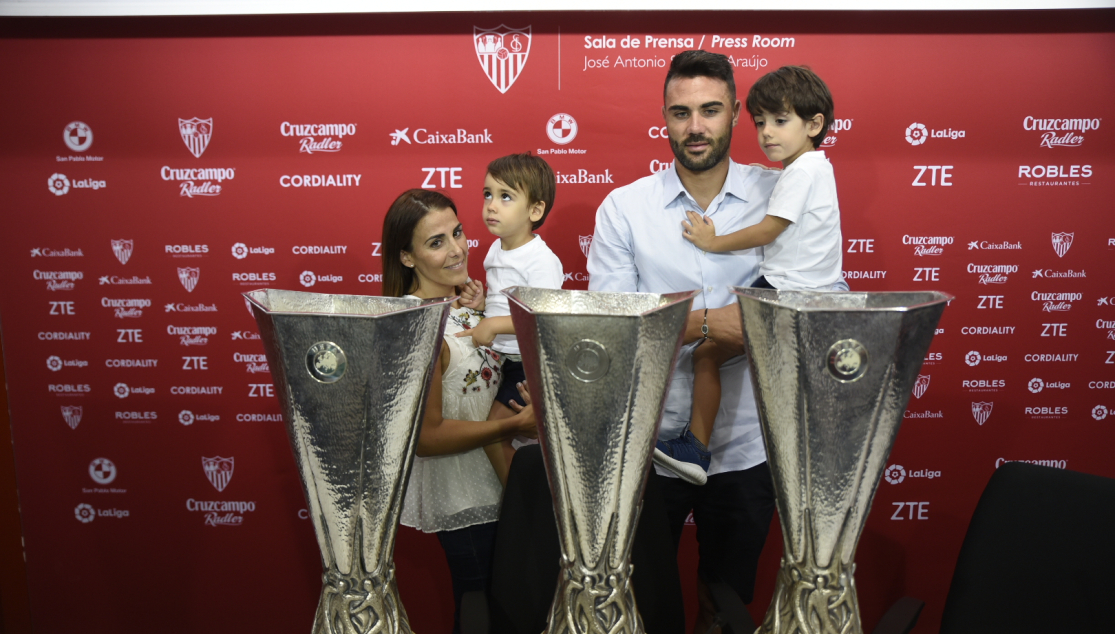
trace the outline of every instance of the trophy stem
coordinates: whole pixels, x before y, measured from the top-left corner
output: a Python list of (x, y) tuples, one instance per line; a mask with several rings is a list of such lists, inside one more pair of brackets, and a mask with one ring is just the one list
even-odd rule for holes
[(406, 613), (398, 594), (395, 578), (395, 570), (392, 564), (384, 574), (358, 575), (344, 575), (334, 567), (323, 573), (323, 587), (314, 623), (313, 634), (411, 634)]
[(790, 548), (786, 548), (778, 574), (771, 605), (757, 634), (863, 634), (854, 577), (855, 563), (843, 563), (842, 548), (838, 547), (828, 565), (821, 565), (816, 561), (814, 537), (807, 509), (804, 550), (800, 561), (793, 560)]

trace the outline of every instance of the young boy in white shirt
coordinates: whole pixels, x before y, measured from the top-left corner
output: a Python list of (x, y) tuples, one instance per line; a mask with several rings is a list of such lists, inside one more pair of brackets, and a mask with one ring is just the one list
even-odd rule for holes
[[(833, 100), (825, 83), (806, 67), (785, 66), (760, 78), (750, 89), (745, 106), (755, 122), (759, 145), (770, 160), (782, 162), (783, 170), (769, 200), (767, 215), (758, 224), (718, 237), (712, 219), (690, 211), (683, 223), (683, 237), (704, 251), (719, 253), (765, 246), (759, 279), (751, 286), (784, 290), (830, 290), (841, 279), (842, 263), (840, 219), (833, 169), (820, 147), (833, 120)], [(694, 378), (693, 407), (689, 429), (678, 439), (658, 443), (654, 461), (693, 482), (704, 484), (696, 466), (707, 472), (711, 458), (707, 448), (720, 402), (719, 368), (730, 356), (708, 338), (694, 351)]]
[[(516, 385), (525, 380), (518, 343), (515, 336), (507, 298), (501, 292), (505, 287), (520, 286), (560, 289), (564, 279), (563, 267), (559, 259), (534, 231), (542, 226), (552, 208), (556, 189), (556, 177), (546, 161), (527, 153), (499, 157), (490, 163), (485, 177), (483, 215), (489, 231), (498, 238), (491, 246), (484, 261), (488, 287), (486, 299), (479, 284), (472, 281), (462, 292), (462, 305), (484, 311), (485, 316), (475, 328), (459, 333), (455, 336), (471, 336), (476, 346), (487, 346), (504, 357), (501, 384), (488, 418), (494, 420), (514, 416), (509, 402), (519, 398)], [(501, 482), (506, 484), (508, 468), (515, 451), (510, 441), (485, 447), (486, 452)]]

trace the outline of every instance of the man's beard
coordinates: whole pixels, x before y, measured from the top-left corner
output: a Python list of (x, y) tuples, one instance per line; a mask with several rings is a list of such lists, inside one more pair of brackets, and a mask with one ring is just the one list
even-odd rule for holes
[[(730, 128), (720, 138), (711, 139), (703, 135), (691, 135), (679, 143), (670, 136), (669, 141), (676, 160), (689, 171), (696, 172), (706, 171), (718, 165), (729, 153), (732, 132)], [(692, 158), (685, 154), (685, 143), (694, 142), (706, 142), (709, 146), (703, 157)]]

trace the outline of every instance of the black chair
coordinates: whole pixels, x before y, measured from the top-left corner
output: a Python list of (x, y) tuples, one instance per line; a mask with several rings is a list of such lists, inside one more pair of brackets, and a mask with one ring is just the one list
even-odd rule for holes
[[(1023, 463), (1005, 463), (992, 475), (977, 505), (963, 543), (946, 600), (940, 632), (944, 634), (1049, 633), (1086, 634), (1115, 631), (1115, 619), (1111, 615), (1109, 587), (1115, 559), (1115, 479)], [(916, 622), (917, 616), (904, 625), (907, 632)]]

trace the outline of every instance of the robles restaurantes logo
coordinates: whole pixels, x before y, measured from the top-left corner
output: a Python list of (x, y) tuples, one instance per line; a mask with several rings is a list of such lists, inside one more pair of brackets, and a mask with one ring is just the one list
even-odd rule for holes
[(342, 139), (346, 136), (352, 136), (356, 134), (357, 124), (353, 123), (341, 124), (293, 124), (284, 121), (280, 126), (280, 132), (283, 137), (299, 137), (299, 152), (310, 154), (317, 152), (339, 152), (343, 146)]
[(492, 84), (503, 94), (511, 87), (520, 75), (529, 57), (531, 38), (531, 26), (517, 29), (502, 24), (496, 28), (488, 29), (473, 27), (473, 44), (481, 67)]
[(557, 144), (562, 145), (568, 144), (576, 138), (578, 131), (578, 125), (575, 119), (570, 115), (563, 113), (559, 113), (552, 116), (548, 121), (546, 127), (546, 131), (547, 135), (551, 141)]
[(1039, 146), (1047, 148), (1062, 147), (1078, 147), (1082, 145), (1085, 133), (1091, 130), (1097, 130), (1101, 124), (1102, 118), (1084, 119), (1079, 118), (1067, 119), (1045, 119), (1028, 116), (1023, 119), (1023, 130), (1042, 132)]
[(943, 247), (954, 244), (955, 239), (951, 236), (914, 236), (904, 235), (901, 242), (905, 245), (914, 245), (914, 254), (920, 256), (929, 256), (942, 255), (944, 251)]
[(1093, 165), (1020, 165), (1017, 178), (1022, 179), (1019, 184), (1031, 186), (1076, 186), (1087, 185), (1086, 179), (1093, 176)]
[(950, 128), (942, 129), (930, 129), (924, 124), (915, 122), (909, 125), (905, 131), (905, 138), (908, 143), (914, 146), (922, 145), (930, 138), (937, 138), (955, 140), (965, 137), (965, 130), (954, 130)]

